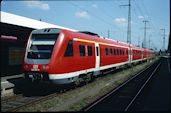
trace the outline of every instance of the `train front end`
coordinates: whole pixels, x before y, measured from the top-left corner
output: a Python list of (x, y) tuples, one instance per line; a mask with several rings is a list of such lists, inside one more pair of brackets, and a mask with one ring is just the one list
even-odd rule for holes
[(25, 79), (26, 79), (33, 82), (34, 81), (49, 81), (48, 73), (49, 71), (50, 66), (50, 62), (54, 49), (55, 43), (56, 43), (58, 38), (61, 31), (61, 29), (53, 28), (49, 29), (47, 29), (33, 30), (32, 33), (31, 33), (26, 46), (25, 51), (23, 64), (23, 68)]

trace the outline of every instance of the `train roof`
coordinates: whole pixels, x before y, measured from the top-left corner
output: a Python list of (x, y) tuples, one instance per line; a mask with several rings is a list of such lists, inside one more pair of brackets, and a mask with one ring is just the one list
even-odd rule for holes
[(13, 14), (1, 11), (0, 10), (1, 18), (1, 22), (4, 23), (15, 25), (22, 26), (22, 27), (26, 27), (36, 29), (50, 28), (54, 28), (65, 29), (73, 31), (78, 31), (73, 29), (72, 29), (56, 25), (44, 22), (29, 18)]
[(88, 34), (94, 37), (97, 37), (95, 39), (93, 38), (88, 40), (94, 40), (100, 42), (111, 44), (112, 44), (120, 46), (130, 47), (137, 50), (142, 50), (145, 51), (143, 50), (153, 51), (145, 48), (144, 48), (132, 45), (131, 43), (129, 46), (129, 44), (122, 42), (111, 39), (110, 39), (103, 37), (99, 36), (98, 34), (94, 33), (91, 34), (91, 32), (86, 32), (88, 33), (82, 32), (77, 32), (80, 33), (84, 33), (85, 35)]
[(86, 31), (80, 31), (78, 32), (82, 33), (94, 36), (101, 37), (97, 34), (92, 32)]

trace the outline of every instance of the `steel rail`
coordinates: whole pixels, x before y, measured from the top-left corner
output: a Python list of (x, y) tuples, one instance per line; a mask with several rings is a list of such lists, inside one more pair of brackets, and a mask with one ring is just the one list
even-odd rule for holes
[(18, 95), (13, 95), (9, 97), (5, 97), (1, 98), (1, 104), (6, 103), (12, 100), (17, 100), (15, 99), (23, 97), (23, 94), (16, 94)]
[[(56, 93), (54, 93), (46, 96), (34, 98), (32, 99), (34, 100), (30, 100), (30, 101), (26, 103), (22, 103), (21, 105), (8, 109), (7, 112), (16, 111), (22, 108), (24, 108), (30, 105), (37, 104), (35, 103), (40, 102), (47, 99), (52, 98), (60, 94)], [(104, 96), (102, 99), (98, 100), (99, 101), (93, 104), (95, 105), (101, 101), (99, 100), (103, 101), (102, 100), (110, 95), (119, 89), (133, 79), (137, 76), (142, 73), (153, 65), (155, 63), (151, 64), (148, 66), (148, 67), (136, 74), (132, 77), (122, 84), (120, 85), (115, 89), (111, 92)], [(86, 111), (90, 109), (87, 108), (87, 109), (83, 111)]]
[(108, 97), (112, 94), (119, 90), (120, 89), (128, 83), (139, 75), (147, 70), (153, 65), (157, 62), (157, 61), (151, 64), (143, 70), (139, 72), (132, 77), (127, 80), (123, 83), (108, 93), (99, 99), (91, 105), (84, 109), (83, 111), (88, 111), (89, 110), (102, 101)]
[(141, 92), (146, 85), (154, 74), (158, 68), (161, 64), (162, 63), (158, 64), (156, 68), (154, 70), (150, 76), (142, 86), (135, 96), (128, 105), (125, 109), (124, 111), (128, 111), (128, 110), (133, 103), (137, 97)]
[(6, 111), (9, 112), (13, 112), (17, 111), (22, 108), (26, 107), (30, 105), (32, 105), (38, 102), (43, 101), (47, 99), (53, 98), (54, 97), (58, 95), (57, 93), (53, 93), (53, 94), (48, 95), (44, 97), (39, 97), (30, 101), (31, 102), (24, 103), (20, 105), (15, 107), (8, 110)]

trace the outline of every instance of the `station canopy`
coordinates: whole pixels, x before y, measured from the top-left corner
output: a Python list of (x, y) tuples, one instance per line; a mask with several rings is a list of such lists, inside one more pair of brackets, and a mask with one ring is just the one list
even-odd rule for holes
[(4, 23), (15, 25), (22, 26), (22, 27), (26, 27), (34, 29), (38, 29), (49, 28), (56, 28), (65, 29), (73, 31), (78, 31), (73, 29), (72, 29), (56, 25), (40, 21), (25, 17), (9, 13), (1, 11), (0, 10), (1, 18), (1, 22)]

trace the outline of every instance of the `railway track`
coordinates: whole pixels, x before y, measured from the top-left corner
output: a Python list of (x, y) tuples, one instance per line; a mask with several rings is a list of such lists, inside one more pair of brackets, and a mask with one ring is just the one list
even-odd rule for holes
[[(14, 101), (3, 102), (1, 106), (1, 111), (6, 112), (11, 112), (20, 111), (18, 110), (23, 109), (27, 107), (32, 106), (37, 103), (39, 103), (46, 100), (54, 97), (60, 94), (58, 93), (53, 93), (46, 96), (38, 96), (26, 97), (24, 96), (14, 100)], [(15, 98), (14, 96), (13, 98)]]
[(15, 95), (8, 97), (1, 98), (1, 104), (6, 104), (8, 102), (16, 100), (19, 98), (22, 98), (23, 96), (23, 94), (19, 94)]
[(98, 99), (94, 102), (88, 106), (82, 109), (82, 111), (126, 111), (131, 110), (130, 108), (134, 103), (136, 99), (141, 92), (144, 88), (148, 82), (155, 73), (157, 69), (158, 69), (161, 64), (158, 59), (158, 61), (157, 61), (149, 66), (145, 69), (133, 76), (133, 77), (129, 79), (125, 82), (102, 97)]
[[(50, 99), (54, 97), (59, 95), (59, 94), (64, 92), (68, 90), (68, 89), (56, 89), (52, 90), (54, 91), (50, 90), (46, 93), (49, 93), (45, 95), (38, 95), (40, 94), (34, 95), (28, 95), (20, 94), (5, 98), (4, 97), (1, 101), (1, 111), (6, 112), (12, 112), (19, 111), (21, 109), (28, 108), (26, 107), (32, 106), (37, 103), (39, 103), (48, 99)], [(32, 92), (31, 89), (30, 91)]]
[(41, 96), (37, 95), (31, 96), (33, 95), (29, 96), (23, 96), (22, 94), (20, 95), (16, 95), (16, 97), (14, 96), (15, 97), (11, 97), (8, 99), (9, 98), (2, 100), (1, 101), (1, 111), (7, 112), (20, 111), (22, 109), (32, 106), (34, 106), (34, 104), (40, 103), (51, 98), (55, 97), (68, 90), (69, 89), (62, 89), (64, 90), (53, 91), (53, 94), (52, 92), (45, 96), (43, 95)]

